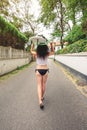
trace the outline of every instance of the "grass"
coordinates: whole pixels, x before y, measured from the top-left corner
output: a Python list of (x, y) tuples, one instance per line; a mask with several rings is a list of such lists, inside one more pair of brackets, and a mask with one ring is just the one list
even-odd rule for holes
[(71, 80), (74, 85), (79, 92), (80, 90), (81, 94), (83, 94), (86, 98), (87, 96), (87, 83), (84, 82), (86, 81), (80, 81), (80, 79), (76, 79), (78, 78), (66, 69), (59, 63), (57, 61), (53, 62), (58, 66), (60, 67), (63, 72), (68, 78), (70, 80)]

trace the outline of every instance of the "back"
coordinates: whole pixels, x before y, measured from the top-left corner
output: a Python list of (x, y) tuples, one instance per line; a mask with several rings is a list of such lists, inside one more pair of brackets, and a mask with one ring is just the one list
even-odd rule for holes
[(47, 65), (48, 57), (47, 55), (45, 58), (43, 58), (37, 57), (36, 60), (37, 65)]

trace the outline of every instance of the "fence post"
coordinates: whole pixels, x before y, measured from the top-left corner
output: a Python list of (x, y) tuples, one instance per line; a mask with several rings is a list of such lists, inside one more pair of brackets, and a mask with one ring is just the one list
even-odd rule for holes
[(11, 47), (7, 48), (9, 49), (9, 57), (11, 60), (12, 56), (12, 48)]

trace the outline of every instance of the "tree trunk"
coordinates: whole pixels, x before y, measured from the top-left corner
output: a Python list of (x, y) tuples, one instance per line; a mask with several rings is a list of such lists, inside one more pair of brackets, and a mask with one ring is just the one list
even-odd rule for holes
[(61, 44), (61, 48), (63, 48), (63, 35), (64, 31), (63, 22), (63, 6), (61, 0), (59, 0), (60, 8), (60, 13), (61, 17), (60, 20), (61, 32), (60, 42)]
[(72, 11), (73, 15), (72, 13), (72, 19), (73, 25), (76, 25), (75, 13), (75, 9), (73, 8), (72, 7)]

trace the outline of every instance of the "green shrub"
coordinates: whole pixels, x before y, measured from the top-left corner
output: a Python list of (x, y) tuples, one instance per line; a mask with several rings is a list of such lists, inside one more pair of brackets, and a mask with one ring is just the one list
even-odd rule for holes
[(85, 51), (87, 51), (87, 40), (80, 40), (76, 42), (67, 46), (64, 48), (58, 51), (57, 54), (61, 54), (72, 53), (77, 53)]
[(72, 43), (77, 41), (81, 39), (84, 39), (86, 36), (82, 30), (82, 29), (81, 25), (75, 25), (75, 27), (74, 25), (72, 29), (65, 38), (64, 40), (68, 42), (68, 43)]
[(25, 42), (29, 41), (28, 40), (26, 36), (22, 33), (12, 24), (5, 19), (1, 16), (0, 17), (0, 45), (5, 46), (11, 46), (15, 48), (22, 49), (24, 49)]

